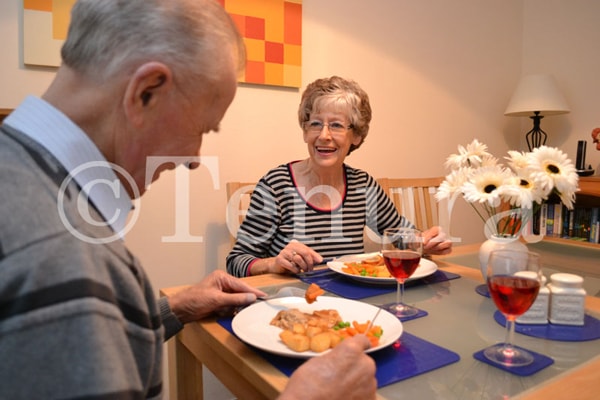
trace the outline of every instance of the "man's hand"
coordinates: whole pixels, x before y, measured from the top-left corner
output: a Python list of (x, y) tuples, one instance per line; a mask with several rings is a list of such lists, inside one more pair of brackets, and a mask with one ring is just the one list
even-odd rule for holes
[(266, 293), (252, 287), (242, 280), (232, 276), (221, 270), (217, 270), (207, 276), (200, 282), (181, 291), (176, 293), (168, 298), (169, 304), (173, 312), (183, 324), (204, 318), (216, 312), (228, 309), (231, 309), (250, 304), (256, 301), (257, 297), (266, 296)]
[(279, 400), (305, 399), (318, 400), (370, 400), (376, 398), (377, 382), (375, 376), (376, 365), (373, 359), (364, 352), (371, 345), (365, 335), (358, 335), (351, 338), (346, 339), (328, 353), (311, 359), (298, 368), (291, 377)]

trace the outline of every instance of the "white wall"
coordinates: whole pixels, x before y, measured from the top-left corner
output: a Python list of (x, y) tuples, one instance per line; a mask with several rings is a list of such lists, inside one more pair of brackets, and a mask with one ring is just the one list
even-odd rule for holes
[[(556, 78), (571, 109), (570, 113), (563, 116), (547, 117), (542, 120), (542, 128), (547, 132), (549, 145), (558, 147), (567, 152), (575, 162), (577, 140), (587, 140), (587, 164), (591, 164), (596, 171), (596, 175), (600, 174), (600, 152), (595, 149), (590, 136), (592, 129), (600, 126), (600, 103), (599, 99), (600, 87), (600, 27), (597, 19), (600, 14), (600, 2), (593, 0), (526, 0), (524, 10), (523, 73), (532, 73), (542, 71), (552, 73)], [(532, 129), (530, 121), (524, 130)]]
[[(346, 160), (350, 165), (368, 170), (376, 177), (424, 177), (444, 174), (443, 163), (459, 144), (465, 144), (476, 138), (488, 144), (492, 153), (502, 157), (508, 148), (526, 150), (524, 135), (531, 127), (529, 119), (504, 117), (503, 112), (522, 73), (547, 72), (555, 75), (572, 109), (571, 114), (545, 118), (541, 124), (549, 136), (548, 145), (562, 147), (574, 160), (577, 140), (588, 139), (588, 162), (600, 169), (600, 153), (594, 150), (589, 136), (591, 129), (600, 125), (597, 112), (600, 81), (598, 77), (600, 29), (595, 19), (600, 13), (600, 2), (593, 0), (512, 0), (504, 1), (456, 0), (378, 0), (367, 6), (362, 0), (303, 0), (303, 86), (317, 78), (334, 74), (357, 80), (370, 94), (374, 115), (371, 131), (363, 147)], [(177, 209), (190, 217), (189, 233), (205, 238), (201, 243), (165, 243), (161, 237), (173, 235), (175, 228), (175, 172), (168, 172), (155, 183), (139, 203), (140, 217), (127, 237), (128, 244), (143, 261), (156, 288), (191, 283), (213, 269), (222, 268), (230, 244), (225, 224), (225, 182), (232, 180), (256, 180), (272, 166), (307, 156), (296, 120), (296, 112), (301, 90), (259, 86), (240, 85), (237, 96), (221, 125), (221, 132), (207, 137), (203, 143), (202, 156), (217, 157), (219, 169), (218, 180), (213, 182), (207, 168), (190, 172), (189, 210)], [(53, 69), (22, 67), (19, 0), (0, 1), (0, 36), (3, 40), (0, 68), (0, 108), (14, 108), (25, 94), (41, 94), (54, 75)], [(455, 214), (452, 234), (469, 243), (482, 240), (482, 225), (463, 202)]]

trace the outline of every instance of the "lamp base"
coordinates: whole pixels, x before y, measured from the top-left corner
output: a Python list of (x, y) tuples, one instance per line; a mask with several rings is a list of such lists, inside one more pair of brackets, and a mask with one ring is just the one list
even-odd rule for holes
[(526, 134), (526, 138), (529, 150), (530, 151), (545, 144), (547, 139), (547, 135), (540, 127), (540, 122), (543, 116), (541, 116), (539, 110), (534, 112), (535, 115), (530, 117), (533, 121), (534, 125), (532, 130), (531, 130)]

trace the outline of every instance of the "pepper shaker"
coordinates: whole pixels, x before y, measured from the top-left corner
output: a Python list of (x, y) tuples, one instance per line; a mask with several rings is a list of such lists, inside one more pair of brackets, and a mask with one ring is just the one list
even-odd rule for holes
[[(527, 311), (516, 319), (516, 322), (522, 324), (548, 324), (548, 315), (550, 296), (550, 291), (546, 286), (547, 279), (542, 275), (540, 288), (536, 300)], [(533, 271), (519, 271), (516, 275), (537, 279), (537, 273)]]
[(583, 286), (583, 277), (574, 274), (562, 273), (556, 273), (551, 275), (550, 279), (551, 281), (548, 287), (550, 291), (550, 314), (549, 319), (552, 324), (584, 326), (585, 308), (585, 300), (586, 292)]

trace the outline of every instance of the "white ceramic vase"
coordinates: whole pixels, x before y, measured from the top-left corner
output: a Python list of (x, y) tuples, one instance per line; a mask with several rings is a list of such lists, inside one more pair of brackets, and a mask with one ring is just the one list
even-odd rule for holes
[(483, 242), (479, 250), (479, 255), (480, 269), (485, 282), (487, 279), (487, 263), (491, 251), (495, 250), (506, 249), (518, 251), (527, 251), (528, 249), (526, 245), (519, 240), (519, 236), (505, 237), (494, 235), (492, 235), (489, 239)]

